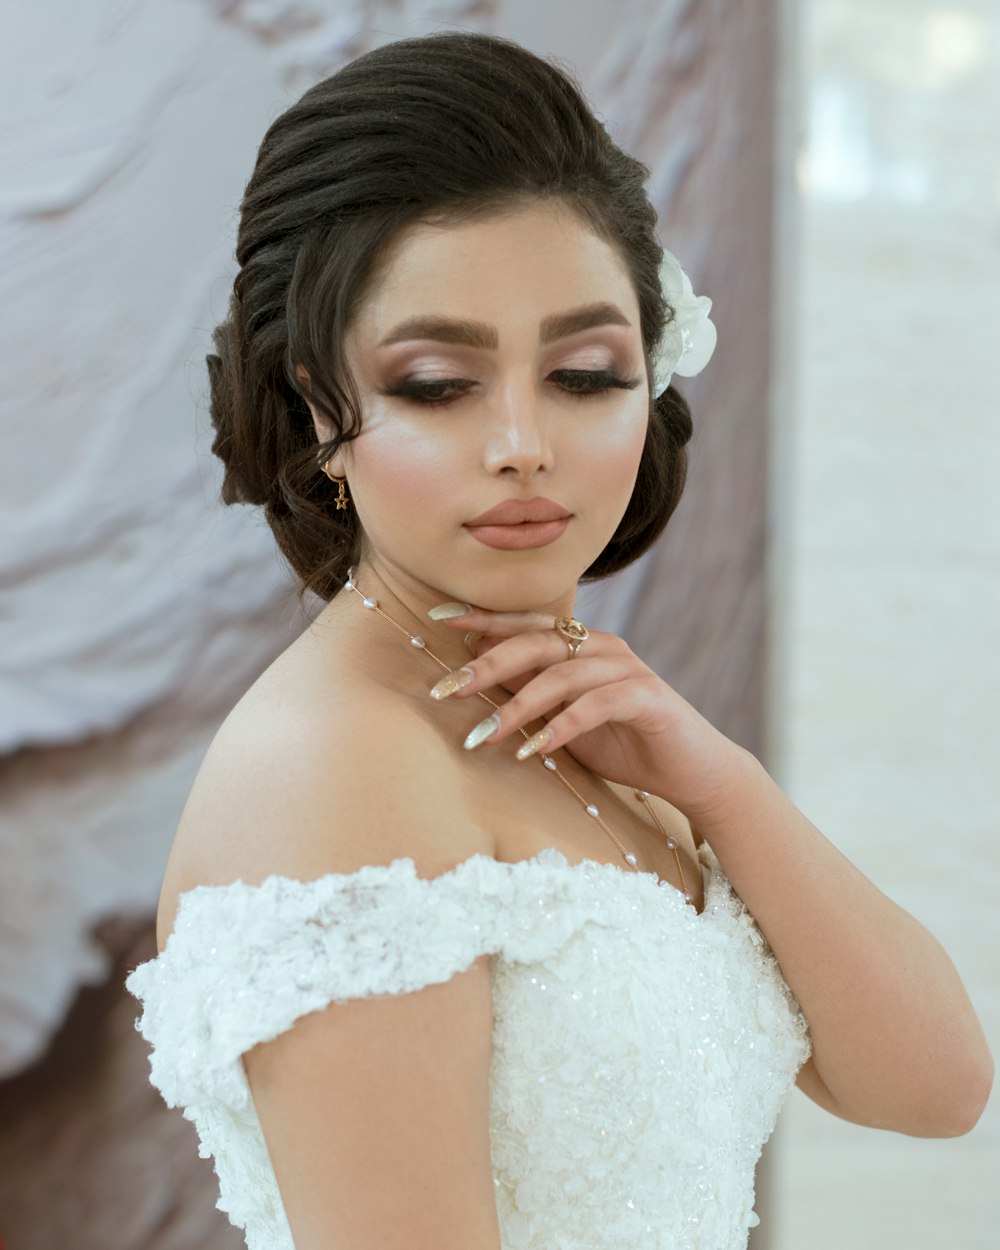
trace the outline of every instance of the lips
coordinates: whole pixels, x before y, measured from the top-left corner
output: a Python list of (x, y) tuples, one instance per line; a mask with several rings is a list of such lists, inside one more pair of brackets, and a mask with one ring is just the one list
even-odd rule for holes
[(568, 511), (552, 501), (541, 497), (527, 501), (507, 500), (498, 505), (465, 524), (468, 528), (489, 525), (519, 525), (528, 522), (546, 522), (565, 518), (571, 515)]
[(556, 520), (547, 522), (524, 522), (519, 524), (466, 526), (471, 537), (486, 546), (507, 551), (524, 551), (547, 546), (560, 538), (570, 524), (571, 515)]

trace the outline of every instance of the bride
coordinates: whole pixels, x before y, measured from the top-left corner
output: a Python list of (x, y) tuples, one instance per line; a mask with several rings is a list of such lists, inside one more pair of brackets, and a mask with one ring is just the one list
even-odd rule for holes
[(626, 568), (660, 535), (683, 491), (691, 412), (670, 378), (700, 372), (716, 343), (709, 307), (657, 239), (644, 166), (615, 145), (565, 73), (507, 40), (448, 32), (379, 47), (305, 93), (267, 131), (242, 203), (232, 304), (208, 361), (224, 502), (260, 505), (287, 561), (326, 606), (235, 706), (210, 747), (183, 813), (166, 872), (158, 917), (158, 956), (130, 973), (157, 1088), (193, 1122), (219, 1177), (219, 1203), (253, 1250), (625, 1250), (741, 1250), (753, 1224), (753, 1168), (792, 1083), (837, 1117), (917, 1136), (961, 1135), (977, 1121), (992, 1082), (992, 1060), (959, 976), (935, 939), (860, 872), (787, 798), (755, 757), (719, 732), (620, 639), (574, 618), (576, 586)]

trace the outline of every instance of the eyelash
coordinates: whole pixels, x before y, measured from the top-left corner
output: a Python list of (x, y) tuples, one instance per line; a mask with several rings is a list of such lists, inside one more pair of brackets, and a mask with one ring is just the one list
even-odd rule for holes
[[(438, 379), (427, 382), (410, 379), (380, 392), (387, 396), (408, 399), (422, 406), (446, 406), (465, 394), (472, 383), (466, 383), (460, 379)], [(594, 385), (592, 389), (575, 389), (571, 386), (562, 388), (566, 393), (583, 399), (606, 393), (610, 389), (633, 389), (640, 384), (641, 379), (625, 379), (610, 370), (559, 370), (549, 376), (556, 378), (570, 378), (587, 380), (602, 385)], [(431, 395), (430, 391), (440, 387), (452, 388), (452, 393), (445, 395)]]

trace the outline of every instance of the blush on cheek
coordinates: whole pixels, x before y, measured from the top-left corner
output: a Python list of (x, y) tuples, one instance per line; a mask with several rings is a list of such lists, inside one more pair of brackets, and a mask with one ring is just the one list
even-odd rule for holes
[(606, 436), (590, 448), (592, 461), (598, 463), (604, 471), (618, 481), (634, 479), (640, 463), (646, 435), (646, 424), (633, 420), (623, 420), (615, 423), (605, 432)]
[(587, 472), (581, 469), (581, 481), (593, 481), (594, 485), (585, 493), (598, 507), (609, 539), (625, 514), (634, 488), (645, 442), (646, 425), (637, 421), (623, 421), (608, 433), (618, 436), (600, 440), (600, 445), (592, 448)]
[(365, 501), (373, 527), (399, 529), (400, 523), (420, 529), (430, 521), (437, 525), (454, 510), (457, 495), (452, 480), (457, 471), (449, 462), (445, 451), (423, 431), (411, 433), (387, 422), (377, 431), (377, 437), (357, 440), (364, 443), (355, 456), (357, 471), (364, 484)]

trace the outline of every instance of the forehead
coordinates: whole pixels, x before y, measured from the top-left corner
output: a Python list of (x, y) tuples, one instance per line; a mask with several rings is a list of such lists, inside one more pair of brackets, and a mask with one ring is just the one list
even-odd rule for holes
[(418, 222), (404, 228), (386, 246), (374, 275), (360, 301), (351, 335), (362, 342), (380, 341), (399, 320), (427, 312), (482, 321), (501, 327), (532, 319), (535, 328), (543, 319), (573, 306), (604, 299), (618, 304), (634, 326), (638, 326), (638, 304), (626, 266), (618, 252), (564, 203), (536, 202), (463, 221)]

